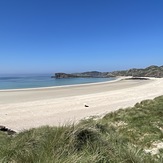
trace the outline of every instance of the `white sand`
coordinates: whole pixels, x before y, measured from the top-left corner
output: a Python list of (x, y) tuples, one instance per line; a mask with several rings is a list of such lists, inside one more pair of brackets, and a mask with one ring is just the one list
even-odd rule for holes
[[(5, 126), (16, 131), (20, 131), (24, 129), (28, 129), (34, 127), (38, 127), (44, 125), (58, 125), (76, 122), (79, 120), (89, 116), (102, 115), (115, 110), (126, 107), (133, 106), (135, 103), (145, 99), (150, 99), (163, 94), (163, 79), (152, 79), (147, 81), (143, 80), (126, 80), (113, 82), (109, 82), (94, 84), (90, 84), (74, 86), (59, 87), (53, 88), (36, 89), (16, 90), (0, 91), (0, 124)], [(86, 103), (89, 107), (83, 107)]]

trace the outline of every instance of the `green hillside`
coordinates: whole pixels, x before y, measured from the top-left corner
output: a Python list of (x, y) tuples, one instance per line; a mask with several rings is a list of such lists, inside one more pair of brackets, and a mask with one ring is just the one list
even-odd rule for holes
[(144, 69), (133, 69), (122, 71), (117, 71), (111, 73), (115, 76), (127, 76), (142, 77), (155, 77), (159, 78), (163, 77), (163, 66), (151, 66), (149, 67), (148, 67)]

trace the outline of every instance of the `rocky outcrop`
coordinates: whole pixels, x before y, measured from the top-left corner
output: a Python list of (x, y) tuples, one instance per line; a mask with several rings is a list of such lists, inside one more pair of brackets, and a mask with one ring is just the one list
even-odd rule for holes
[(65, 78), (73, 78), (78, 77), (76, 75), (63, 73), (55, 73), (55, 76), (52, 76), (52, 78), (58, 78), (56, 79)]
[(0, 126), (0, 131), (3, 132), (7, 133), (8, 135), (12, 135), (16, 133), (16, 132), (12, 130), (7, 128), (4, 126)]
[(71, 74), (61, 73), (55, 73), (55, 75), (51, 77), (54, 78), (58, 79), (65, 78), (106, 78), (113, 77), (115, 76), (110, 73), (106, 72), (91, 71), (90, 72), (76, 73)]
[(133, 77), (124, 79), (125, 80), (149, 80), (149, 78), (141, 77)]

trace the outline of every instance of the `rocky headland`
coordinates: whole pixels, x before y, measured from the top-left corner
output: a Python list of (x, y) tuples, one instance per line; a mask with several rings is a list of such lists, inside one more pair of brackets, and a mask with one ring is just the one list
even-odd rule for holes
[(106, 78), (113, 77), (115, 76), (109, 73), (103, 72), (94, 71), (89, 72), (77, 73), (70, 74), (64, 73), (55, 73), (55, 75), (51, 77), (54, 78), (60, 79), (63, 78)]
[(163, 76), (163, 66), (153, 66), (155, 65), (142, 69), (138, 69), (134, 68), (132, 69), (119, 71), (107, 72), (102, 72), (94, 71), (79, 73), (74, 73), (70, 74), (64, 73), (55, 73), (55, 75), (51, 77), (54, 78), (58, 79), (65, 78), (106, 78), (122, 76), (126, 76), (141, 77), (151, 77), (162, 78)]

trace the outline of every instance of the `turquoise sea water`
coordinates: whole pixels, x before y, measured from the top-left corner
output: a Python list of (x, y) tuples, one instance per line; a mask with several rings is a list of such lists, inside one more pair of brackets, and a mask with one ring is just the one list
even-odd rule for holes
[(77, 78), (61, 79), (57, 79), (51, 78), (51, 75), (17, 75), (9, 76), (1, 75), (0, 78), (0, 89), (13, 89), (30, 88), (47, 87), (55, 86), (72, 85), (79, 84), (92, 83), (103, 82), (108, 81), (115, 80), (115, 78)]

